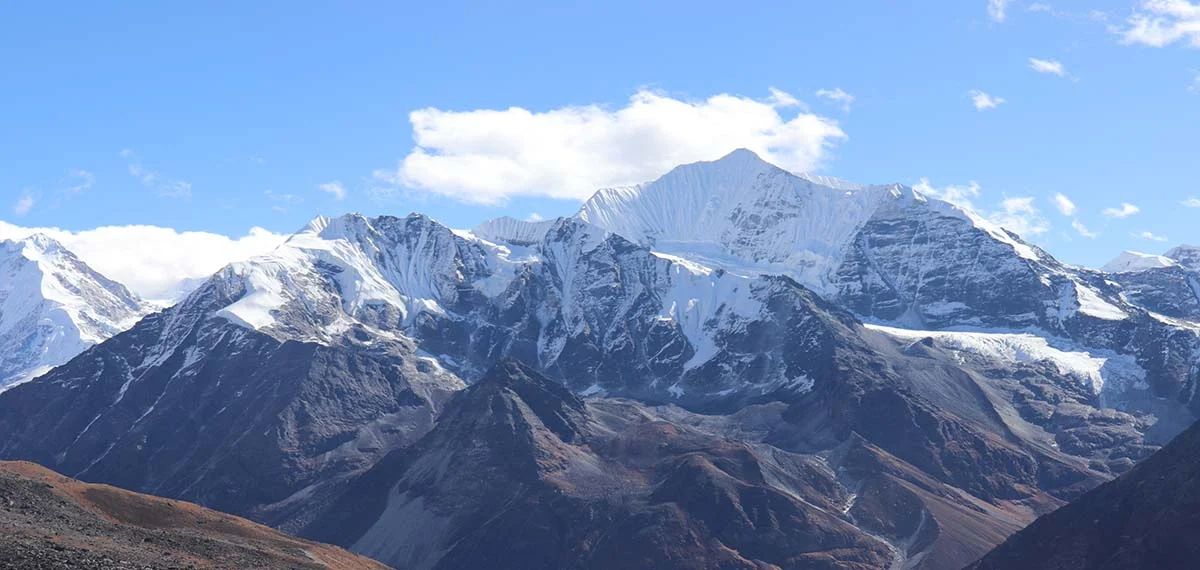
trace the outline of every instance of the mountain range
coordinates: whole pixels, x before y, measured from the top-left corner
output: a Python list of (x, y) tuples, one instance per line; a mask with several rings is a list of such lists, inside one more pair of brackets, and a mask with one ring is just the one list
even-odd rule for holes
[[(962, 568), (1030, 522), (1131, 469), (1195, 420), (1200, 318), (1200, 249), (1181, 247), (1162, 257), (1124, 255), (1102, 271), (1068, 265), (967, 210), (901, 185), (866, 186), (788, 173), (741, 149), (717, 161), (680, 166), (652, 183), (599, 190), (574, 217), (538, 222), (501, 218), (468, 230), (452, 230), (425, 216), (317, 218), (269, 255), (229, 265), (172, 307), (156, 312), (42, 237), (5, 247), (0, 303), (0, 333), (20, 357), (0, 398), (0, 457), (36, 461), (70, 476), (197, 503), (342, 546), (403, 568), (602, 568), (647, 565), (678, 568)], [(86, 341), (51, 345), (70, 326)], [(73, 297), (44, 284), (64, 274)]]

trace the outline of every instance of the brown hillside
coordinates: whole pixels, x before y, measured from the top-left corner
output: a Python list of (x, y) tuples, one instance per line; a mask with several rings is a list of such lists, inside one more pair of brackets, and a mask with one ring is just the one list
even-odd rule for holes
[(293, 538), (261, 525), (187, 503), (130, 492), (104, 485), (86, 484), (28, 462), (0, 462), (0, 568), (9, 569), (190, 569), (292, 569), (371, 570), (387, 568), (378, 563), (331, 546)]

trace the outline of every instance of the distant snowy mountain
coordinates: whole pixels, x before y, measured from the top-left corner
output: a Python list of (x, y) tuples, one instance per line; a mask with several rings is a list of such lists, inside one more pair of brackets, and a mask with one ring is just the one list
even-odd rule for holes
[(1120, 273), (1142, 271), (1147, 269), (1162, 268), (1175, 266), (1179, 263), (1168, 256), (1162, 256), (1131, 251), (1125, 251), (1103, 266), (1101, 270), (1112, 273)]
[(48, 237), (38, 234), (21, 240), (0, 242), (0, 391), (27, 380), (69, 360), (87, 348), (131, 327), (138, 319), (149, 312), (150, 307), (121, 285), (95, 272), (59, 243)]
[(1174, 260), (1180, 264), (1190, 269), (1200, 271), (1200, 247), (1189, 245), (1181, 245), (1173, 248), (1165, 253), (1164, 257)]

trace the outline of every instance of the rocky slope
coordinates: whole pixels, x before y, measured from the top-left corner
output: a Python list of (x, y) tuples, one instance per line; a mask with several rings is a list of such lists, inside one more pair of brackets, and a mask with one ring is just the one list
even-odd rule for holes
[(1043, 517), (1010, 538), (971, 567), (975, 570), (1019, 568), (1025, 569), (1092, 570), (1135, 568), (1184, 569), (1195, 567), (1200, 555), (1200, 546), (1195, 539), (1200, 530), (1200, 467), (1195, 460), (1200, 453), (1200, 424), (1184, 432), (1164, 448), (1123, 476), (1090, 492), (1071, 504)]
[(0, 449), (2, 457), (29, 459), (77, 477), (175, 498), (184, 498), (228, 512), (250, 514), (314, 487), (335, 484), (341, 476), (363, 469), (392, 448), (413, 442), (429, 429), (443, 399), (463, 385), (455, 376), (444, 372), (406, 339), (374, 336), (360, 327), (349, 327), (336, 343), (324, 344), (281, 339), (237, 325), (217, 313), (247, 292), (233, 267), (176, 306), (152, 316), (33, 382), (14, 387), (0, 396), (0, 423), (5, 434)]
[(880, 568), (925, 560), (930, 568), (961, 566), (961, 551), (996, 540), (1019, 525), (1028, 514), (1017, 508), (1007, 511), (962, 494), (923, 475), (887, 453), (856, 438), (825, 454), (787, 452), (763, 441), (789, 437), (788, 409), (777, 406), (756, 407), (730, 417), (697, 416), (675, 408), (651, 408), (623, 399), (580, 399), (557, 383), (514, 361), (504, 361), (451, 402), (435, 430), (414, 447), (393, 453), (352, 484), (304, 531), (402, 568), (608, 568), (652, 566), (658, 568)]
[(3, 568), (17, 570), (64, 568), (88, 570), (147, 569), (279, 569), (382, 570), (383, 565), (337, 548), (293, 538), (254, 523), (192, 505), (129, 492), (107, 486), (80, 483), (30, 463), (0, 462), (0, 564)]
[(130, 327), (152, 308), (121, 285), (98, 274), (53, 239), (39, 234), (17, 241), (0, 241), (0, 391), (29, 380), (53, 367), (64, 363), (87, 348)]
[(774, 273), (788, 275), (825, 298), (863, 318), (917, 330), (973, 329), (1006, 332), (1030, 330), (1045, 338), (1132, 355), (1152, 375), (1153, 396), (1190, 401), (1195, 375), (1191, 365), (1198, 343), (1194, 329), (1164, 322), (1122, 295), (1122, 288), (1104, 273), (1061, 264), (1041, 250), (968, 211), (900, 185), (832, 188), (776, 168), (742, 149), (714, 162), (681, 166), (656, 181), (639, 186), (601, 190), (579, 210), (579, 217), (659, 252), (744, 274)]
[[(469, 231), (452, 230), (424, 216), (317, 218), (272, 254), (223, 269), (178, 305), (144, 320), (36, 380), (0, 394), (0, 457), (32, 459), (74, 476), (196, 502), (408, 564), (430, 567), (511, 554), (503, 539), (514, 522), (497, 497), (536, 507), (537, 525), (558, 521), (565, 534), (523, 550), (546, 564), (620, 562), (658, 555), (685, 565), (701, 556), (738, 565), (858, 564), (862, 567), (959, 568), (1032, 519), (1131, 467), (1193, 420), (1197, 328), (1134, 303), (1129, 290), (1106, 274), (1066, 266), (970, 213), (900, 186), (864, 187), (790, 175), (741, 151), (719, 161), (683, 166), (648, 186), (600, 191), (577, 217), (536, 223), (502, 218)], [(635, 554), (605, 545), (607, 559), (581, 557), (597, 547), (598, 527), (627, 534), (637, 520), (651, 525)], [(382, 493), (399, 485), (412, 492), (392, 510)], [(504, 485), (476, 495), (480, 472)], [(714, 514), (748, 522), (716, 529)], [(373, 516), (356, 518), (348, 505), (371, 507)], [(686, 495), (695, 486), (713, 490), (711, 498)], [(594, 507), (607, 518), (580, 518)]]
[(1179, 324), (1195, 327), (1200, 321), (1200, 265), (1196, 261), (1200, 256), (1193, 246), (1179, 246), (1160, 256), (1131, 252), (1124, 252), (1104, 267), (1113, 271), (1111, 278), (1120, 285), (1127, 300), (1151, 311), (1164, 321), (1185, 321)]

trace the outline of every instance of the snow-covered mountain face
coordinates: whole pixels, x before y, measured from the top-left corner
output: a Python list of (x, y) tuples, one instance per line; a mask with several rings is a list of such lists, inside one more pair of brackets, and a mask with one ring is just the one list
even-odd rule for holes
[(1200, 248), (1185, 245), (1173, 248), (1162, 256), (1126, 251), (1107, 264), (1104, 269), (1112, 272), (1111, 279), (1121, 285), (1123, 297), (1130, 302), (1154, 313), (1159, 320), (1171, 321), (1180, 326), (1200, 327)]
[[(1073, 277), (1049, 255), (966, 210), (900, 185), (862, 186), (820, 177), (800, 177), (764, 162), (750, 151), (738, 150), (717, 161), (680, 166), (658, 180), (638, 186), (601, 190), (581, 208), (578, 217), (660, 252), (745, 274), (782, 273), (862, 316), (928, 329), (957, 325), (1022, 327), (1036, 325), (1058, 328), (1053, 322), (1078, 309), (1105, 317), (1120, 312), (1104, 305), (1087, 280)], [(1074, 291), (1075, 283), (1087, 291)]]
[[(865, 186), (791, 174), (764, 162), (743, 149), (716, 161), (682, 166), (650, 184), (601, 190), (581, 208), (578, 217), (643, 245), (660, 254), (703, 263), (742, 275), (785, 274), (866, 320), (909, 330), (972, 330), (1001, 333), (1025, 331), (1079, 351), (1099, 350), (1129, 354), (1148, 372), (1155, 396), (1192, 400), (1195, 355), (1200, 347), (1194, 330), (1161, 319), (1135, 303), (1111, 274), (1063, 265), (1038, 248), (966, 210), (899, 185)], [(1107, 394), (1114, 401), (1125, 399), (1125, 394)]]
[(1187, 245), (1185, 244), (1173, 248), (1164, 253), (1163, 257), (1173, 260), (1187, 268), (1200, 271), (1200, 246)]
[[(374, 501), (380, 471), (422, 484), (401, 507), (442, 521), (430, 501), (462, 495), (473, 473), (429, 481), (424, 467), (460, 456), (490, 467), (518, 456), (477, 454), (477, 442), (495, 435), (538, 463), (512, 481), (536, 490), (549, 472), (571, 483), (571, 505), (602, 505), (608, 479), (593, 477), (593, 470), (616, 469), (641, 482), (615, 512), (625, 516), (683, 505), (696, 497), (652, 494), (654, 488), (694, 489), (671, 474), (692, 473), (700, 483), (767, 494), (803, 511), (790, 497), (840, 497), (835, 509), (822, 508), (819, 527), (855, 535), (849, 558), (928, 568), (958, 568), (1035, 515), (1126, 469), (1194, 419), (1198, 325), (1142, 303), (1124, 277), (1191, 270), (1177, 266), (1114, 274), (1069, 267), (969, 212), (901, 186), (861, 186), (837, 180), (791, 175), (742, 150), (716, 162), (683, 166), (651, 184), (600, 191), (575, 217), (538, 223), (502, 218), (469, 230), (453, 230), (423, 216), (318, 218), (269, 255), (230, 265), (175, 306), (153, 315), (39, 378), (0, 395), (0, 456), (38, 460), (67, 474), (198, 502), (317, 536), (332, 530), (309, 517), (345, 521), (335, 496), (364, 486)], [(510, 392), (511, 381), (480, 386), (480, 379), (498, 370), (564, 384), (567, 389)], [(375, 538), (408, 528), (390, 519), (371, 522)], [(617, 433), (631, 426), (651, 431), (641, 446)], [(474, 519), (454, 522), (500, 545), (492, 527), (472, 527)], [(600, 528), (591, 516), (572, 520), (584, 537)], [(729, 439), (753, 458), (730, 463)], [(566, 436), (556, 423), (568, 415), (581, 428)], [(746, 543), (746, 560), (776, 560)], [(486, 495), (477, 512), (496, 514)], [(804, 542), (819, 551), (838, 540)], [(705, 505), (693, 504), (683, 510), (701, 517)], [(610, 403), (582, 406), (578, 396)]]
[(1103, 266), (1102, 270), (1109, 273), (1124, 273), (1141, 271), (1149, 269), (1163, 268), (1176, 266), (1180, 263), (1169, 257), (1132, 251), (1125, 251)]
[[(812, 318), (820, 301), (784, 277), (743, 276), (656, 254), (575, 218), (542, 223), (501, 220), (470, 231), (454, 231), (416, 214), (405, 218), (349, 216), (315, 221), (269, 256), (234, 265), (215, 276), (212, 285), (237, 300), (215, 312), (215, 316), (278, 339), (333, 344), (352, 331), (385, 338), (409, 338), (461, 378), (471, 381), (503, 356), (512, 355), (534, 363), (582, 391), (632, 395), (648, 399), (695, 402), (809, 388), (831, 350), (831, 338), (844, 323)], [(777, 328), (790, 327), (786, 339)]]
[[(867, 454), (850, 462), (853, 479), (835, 483), (847, 498), (864, 484), (890, 494), (909, 484), (969, 495), (973, 506), (947, 519), (938, 500), (902, 491), (912, 508), (894, 516), (864, 502), (862, 520), (835, 516), (869, 539), (854, 556), (941, 556), (938, 568), (954, 568), (968, 561), (953, 552), (980, 553), (1003, 536), (980, 540), (951, 529), (1005, 529), (1036, 514), (1027, 505), (1053, 505), (1122, 470), (1154, 449), (1156, 422), (1176, 408), (1108, 410), (1101, 403), (1104, 386), (1135, 386), (1150, 377), (1132, 356), (1094, 353), (1021, 335), (934, 336), (895, 327), (869, 327), (786, 276), (721, 269), (647, 248), (577, 218), (534, 223), (507, 220), (470, 231), (453, 231), (424, 216), (366, 218), (354, 215), (316, 220), (271, 254), (223, 269), (178, 305), (150, 317), (38, 379), (0, 395), (0, 455), (37, 460), (71, 475), (198, 502), (293, 530), (329, 531), (307, 519), (316, 504), (337, 510), (335, 496), (434, 430), (448, 399), (508, 357), (521, 361), (579, 394), (621, 396), (743, 418), (730, 424), (669, 406), (649, 413), (626, 407), (619, 413), (701, 426), (706, 439), (738, 438), (770, 457), (785, 450), (816, 466), (849, 445)], [(636, 476), (655, 480), (677, 460), (646, 466), (636, 450), (622, 447), (579, 456), (647, 470)], [(881, 462), (890, 465), (905, 483), (879, 479)], [(608, 445), (604, 430), (592, 432), (597, 445)]]
[(152, 309), (123, 286), (95, 272), (59, 243), (43, 235), (34, 235), (18, 241), (0, 241), (0, 391), (30, 379), (74, 357), (85, 349), (129, 328)]

